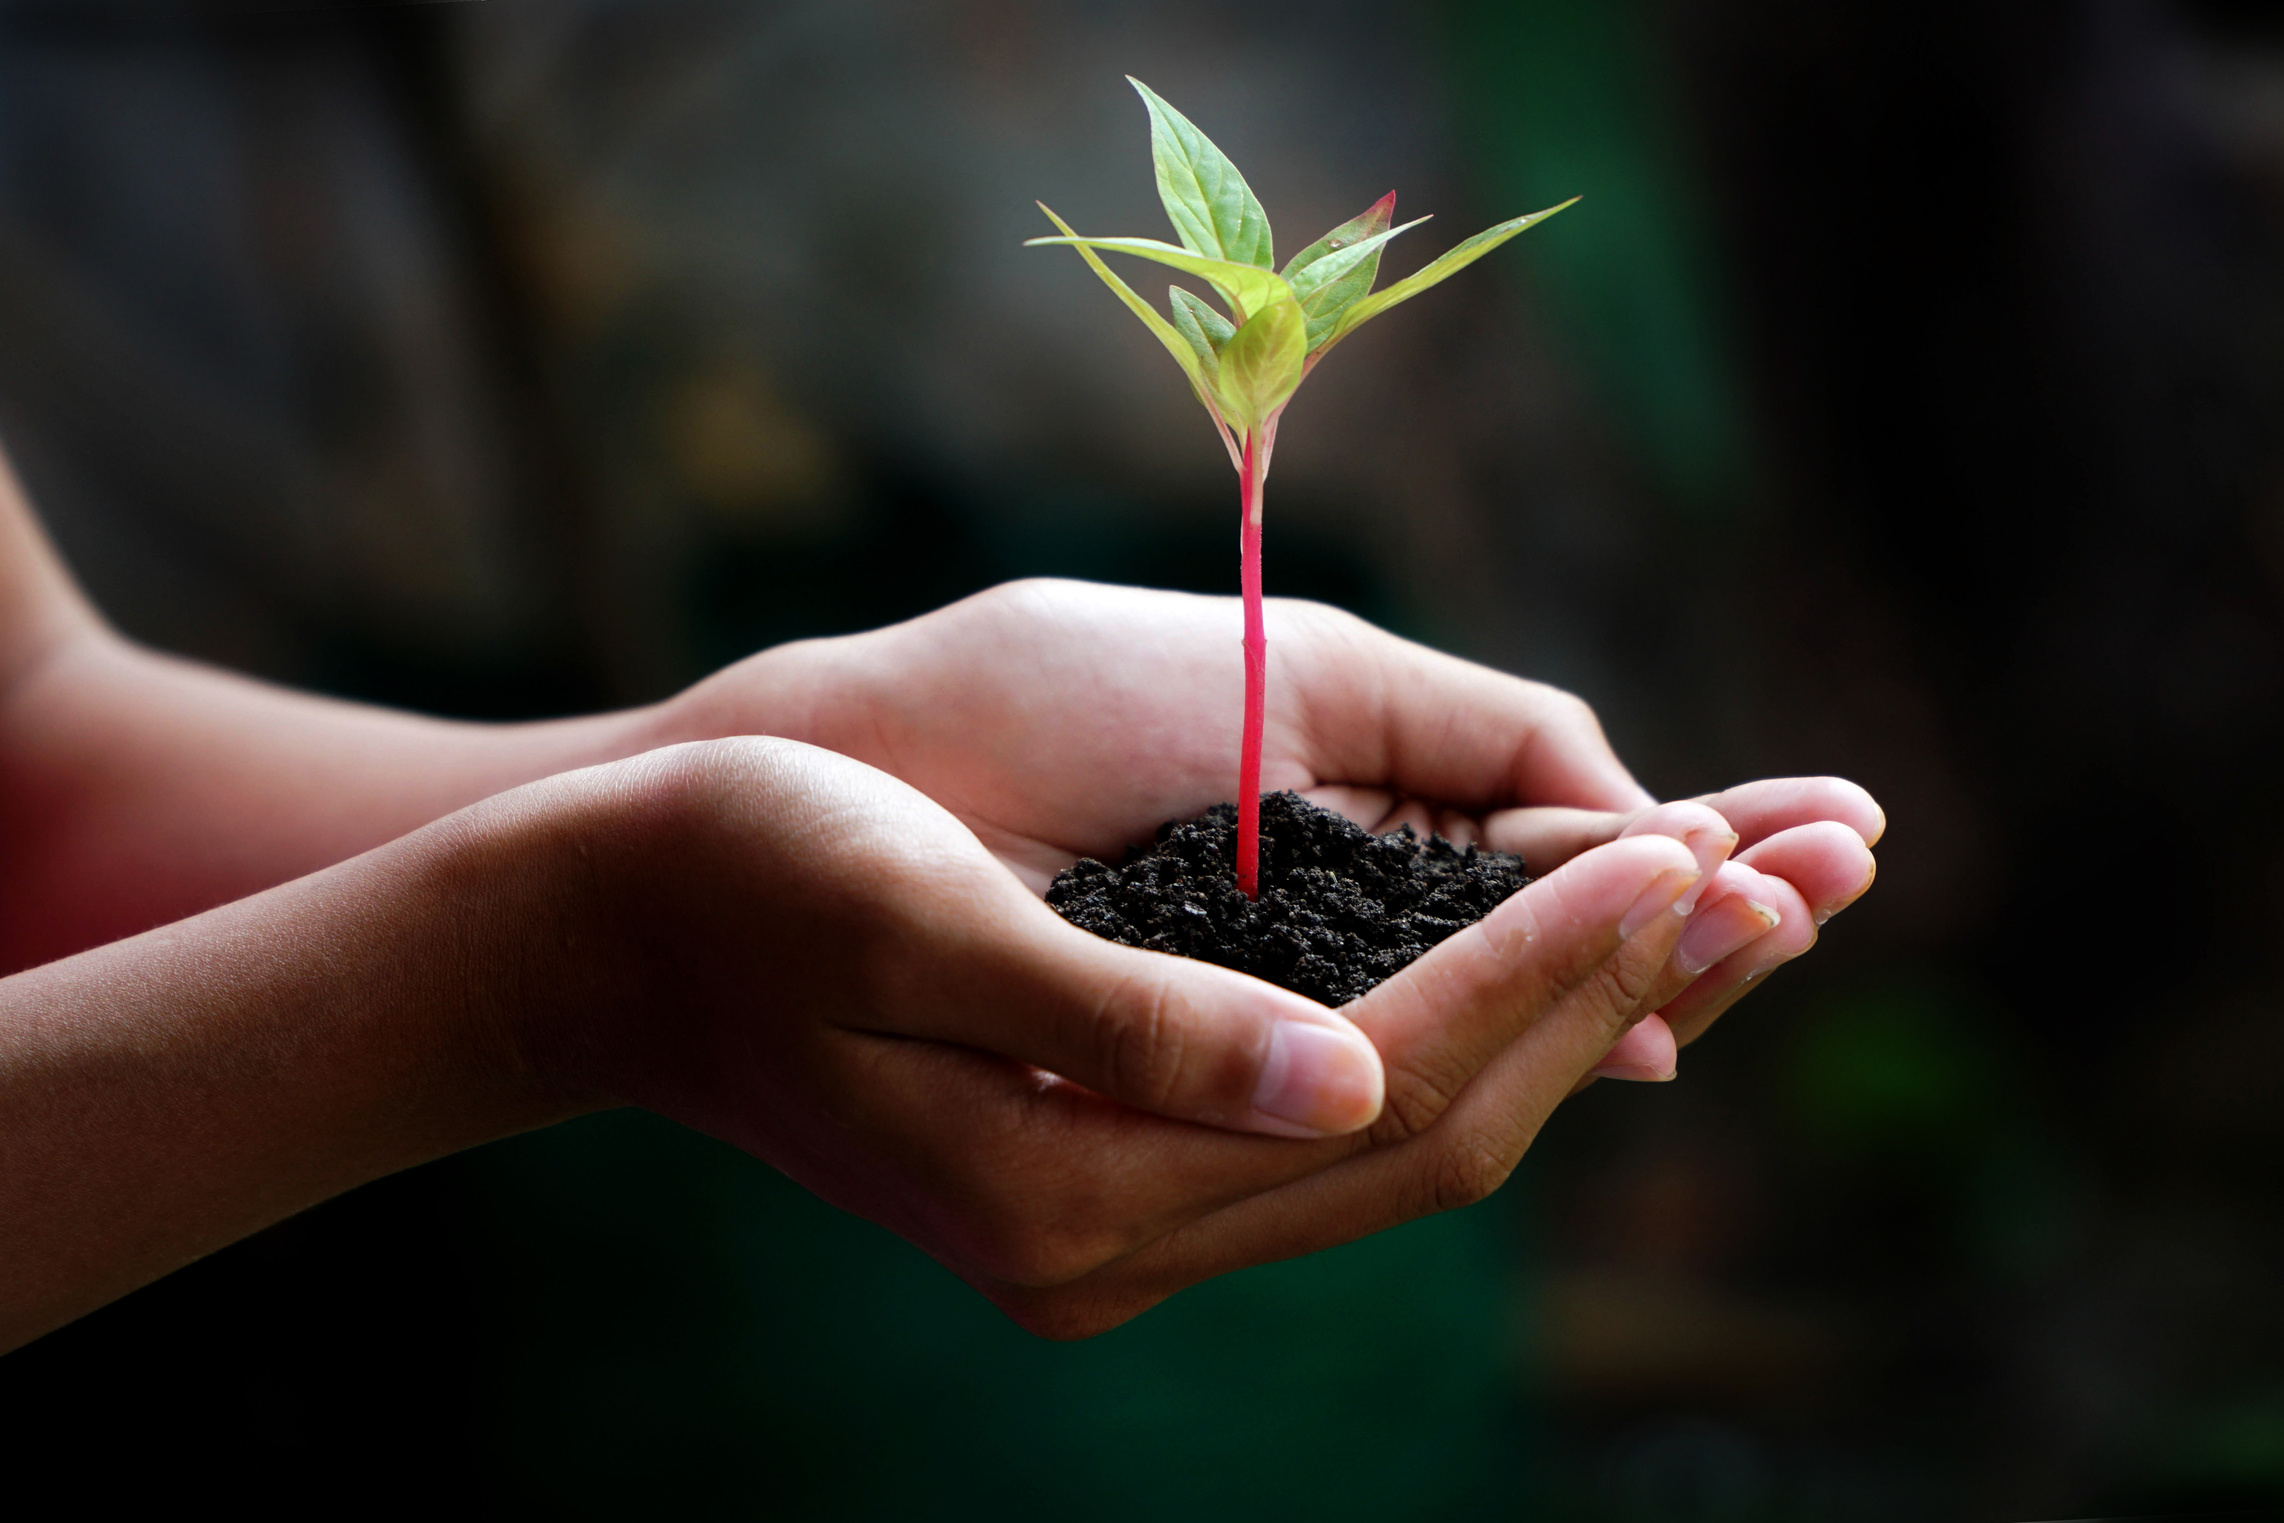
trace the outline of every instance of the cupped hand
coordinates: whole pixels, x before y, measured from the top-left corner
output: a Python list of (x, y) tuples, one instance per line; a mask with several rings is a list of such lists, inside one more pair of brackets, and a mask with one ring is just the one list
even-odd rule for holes
[(638, 1103), (745, 1147), (825, 1197), (911, 1238), (1040, 1333), (1077, 1337), (1115, 1324), (1189, 1283), (1245, 1265), (1308, 1251), (1481, 1197), (1504, 1179), (1551, 1111), (1648, 1007), (1698, 894), (1724, 857), (1725, 822), (1703, 805), (1666, 806), (1665, 827), (1585, 850), (1339, 1013), (1234, 971), (1115, 945), (1066, 924), (953, 814), (876, 768), (796, 741), (745, 739), (678, 746), (518, 790), (476, 810), (475, 838), (503, 840), (499, 870), (566, 884), (535, 925), (528, 956), (555, 991), (518, 1029), (519, 1064), (578, 1103)]
[[(869, 762), (937, 799), (1036, 889), (1081, 855), (1113, 856), (1169, 818), (1187, 817), (1234, 794), (1243, 688), (1237, 600), (1064, 581), (1036, 580), (1004, 585), (901, 625), (846, 638), (781, 646), (717, 674), (676, 701), (669, 722), (681, 739), (754, 732), (789, 734)], [(1653, 802), (1612, 754), (1590, 709), (1570, 695), (1435, 653), (1323, 605), (1272, 600), (1267, 607), (1270, 664), (1262, 787), (1300, 791), (1371, 826), (1400, 798), (1433, 799), (1455, 810), (1478, 811), (1527, 802), (1606, 812), (1642, 809)]]
[[(1193, 816), (1233, 793), (1243, 689), (1236, 600), (1042, 579), (1005, 585), (907, 623), (857, 636), (783, 646), (728, 669), (679, 698), (664, 712), (665, 739), (771, 732), (807, 740), (889, 772), (937, 801), (1036, 891), (1080, 855), (1112, 859), (1167, 819)], [(1377, 831), (1408, 824), (1520, 854), (1536, 874), (1626, 834), (1676, 833), (1670, 819), (1617, 760), (1589, 706), (1567, 693), (1431, 651), (1326, 606), (1274, 599), (1268, 605), (1270, 677), (1262, 776), (1265, 789), (1292, 789)], [(1775, 965), (1808, 949), (1820, 924), (1868, 887), (1883, 816), (1864, 790), (1836, 778), (1755, 782), (1698, 801), (1727, 819), (1736, 856), (1712, 882), (1659, 990), (1667, 1019), (1641, 1023), (1611, 1056), (1610, 1077), (1671, 1076), (1676, 1041), (1692, 1038)], [(1711, 870), (1710, 844), (1695, 849)]]

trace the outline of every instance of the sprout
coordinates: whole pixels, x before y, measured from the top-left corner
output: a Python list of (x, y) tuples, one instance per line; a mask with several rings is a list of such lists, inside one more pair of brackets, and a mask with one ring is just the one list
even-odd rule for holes
[[(1487, 228), (1385, 290), (1371, 291), (1385, 244), (1423, 219), (1392, 227), (1395, 192), (1294, 255), (1280, 271), (1274, 267), (1271, 230), (1263, 208), (1234, 164), (1188, 120), (1139, 81), (1128, 77), (1148, 108), (1156, 183), (1181, 245), (1134, 237), (1082, 238), (1041, 202), (1061, 236), (1030, 239), (1027, 245), (1070, 245), (1171, 353), (1216, 426), (1241, 481), (1241, 568), (1246, 686), (1238, 797), (1237, 880), (1247, 898), (1258, 898), (1259, 783), (1266, 691), (1266, 646), (1262, 607), (1261, 536), (1263, 490), (1283, 409), (1322, 356), (1365, 322), (1431, 287), (1577, 199)], [(1200, 278), (1227, 304), (1226, 314), (1179, 286), (1170, 288), (1170, 319), (1143, 300), (1102, 261), (1097, 249), (1149, 259)]]

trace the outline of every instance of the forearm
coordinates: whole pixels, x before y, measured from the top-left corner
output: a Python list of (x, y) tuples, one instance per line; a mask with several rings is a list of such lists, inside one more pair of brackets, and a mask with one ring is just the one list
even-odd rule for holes
[(553, 1121), (592, 1105), (533, 1075), (525, 1057), (525, 1020), (553, 1018), (580, 996), (560, 946), (577, 876), (550, 867), (567, 850), (518, 832), (509, 809), (462, 816), (331, 870), (161, 929), (0, 980), (0, 1288), (0, 1350), (15, 1345), (269, 1223), (367, 1180), (496, 1137)]
[(0, 971), (22, 968), (181, 918), (345, 860), (496, 792), (557, 772), (628, 755), (651, 746), (654, 715), (646, 710), (549, 723), (498, 725), (453, 722), (311, 697), (136, 648), (93, 623), (52, 644), (8, 690), (0, 721)]
[(205, 910), (349, 858), (487, 796), (561, 771), (623, 758), (675, 740), (734, 734), (806, 735), (810, 726), (784, 714), (783, 696), (809, 710), (805, 657), (744, 663), (733, 703), (718, 703), (719, 682), (670, 705), (559, 722), (515, 725), (456, 723), (298, 694), (139, 648), (110, 631), (77, 588), (41, 530), (4, 456), (0, 456), (0, 974), (26, 968)]

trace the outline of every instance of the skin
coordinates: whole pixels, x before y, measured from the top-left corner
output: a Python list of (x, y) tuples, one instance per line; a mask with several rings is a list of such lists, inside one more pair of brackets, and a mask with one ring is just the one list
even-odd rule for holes
[[(451, 724), (299, 696), (137, 649), (110, 632), (78, 595), (10, 483), (0, 497), (0, 953), (17, 972), (0, 980), (0, 1343), (11, 1347), (296, 1210), (399, 1168), (608, 1105), (641, 1104), (730, 1141), (927, 1249), (1032, 1330), (1062, 1338), (1100, 1332), (1196, 1280), (1478, 1199), (1505, 1178), (1553, 1107), (1594, 1073), (1670, 1075), (1673, 1051), (1868, 884), (1877, 808), (1830, 779), (1750, 785), (1708, 801), (1656, 805), (1630, 780), (1576, 699), (1414, 647), (1324, 608), (1272, 603), (1267, 787), (1296, 787), (1368, 823), (1427, 817), (1524, 852), (1544, 877), (1365, 999), (1336, 1012), (1230, 971), (1111, 945), (1062, 923), (1038, 898), (1052, 871), (1220, 798), (1234, 769), (1234, 602), (1056, 583), (1015, 584), (888, 631), (766, 651), (658, 707), (537, 726)], [(1710, 936), (1724, 948), (1708, 969), (1679, 953)]]

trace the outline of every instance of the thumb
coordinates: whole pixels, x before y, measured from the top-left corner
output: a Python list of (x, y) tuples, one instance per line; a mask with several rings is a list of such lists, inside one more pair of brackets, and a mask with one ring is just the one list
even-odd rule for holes
[[(1319, 1137), (1355, 1132), (1378, 1118), (1385, 1089), (1381, 1057), (1354, 1024), (1323, 1005), (1232, 969), (1114, 943), (1072, 925), (1026, 895), (1019, 934), (991, 938), (957, 1024), (966, 1029), (912, 1032), (993, 1051), (1041, 1068), (1129, 1106), (1171, 1118), (1283, 1137)], [(939, 1026), (951, 1012), (940, 1005), (920, 1025)]]

